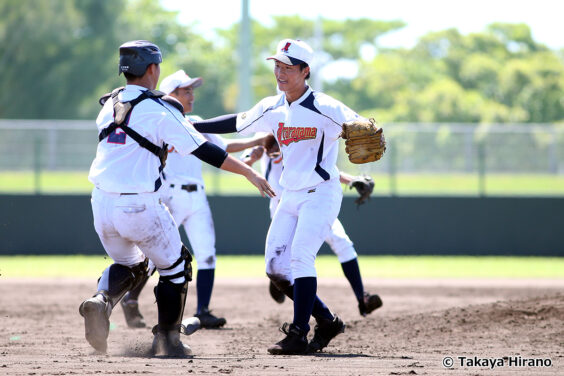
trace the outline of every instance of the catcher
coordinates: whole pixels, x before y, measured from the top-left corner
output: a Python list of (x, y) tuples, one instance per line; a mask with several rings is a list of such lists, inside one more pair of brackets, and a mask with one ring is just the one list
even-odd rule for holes
[[(371, 294), (365, 291), (358, 264), (358, 256), (351, 241), (338, 218), (333, 223), (329, 233), (325, 240), (338, 258), (345, 276), (349, 282), (358, 302), (359, 313), (364, 317), (382, 306), (382, 299), (376, 294)], [(264, 137), (263, 146), (255, 147), (243, 157), (243, 161), (251, 166), (259, 159), (261, 163), (261, 169), (267, 180), (276, 192), (281, 192), (279, 182), (282, 171), (282, 157), (274, 136), (268, 135)], [(350, 189), (355, 188), (360, 195), (354, 202), (359, 206), (363, 204), (369, 199), (374, 187), (374, 182), (370, 176), (353, 176), (340, 171), (340, 182), (347, 185)], [(285, 294), (277, 288), (271, 280), (269, 287), (269, 291), (272, 298), (279, 303), (283, 303), (285, 299)], [(271, 219), (280, 200), (278, 195), (271, 199), (269, 207)]]

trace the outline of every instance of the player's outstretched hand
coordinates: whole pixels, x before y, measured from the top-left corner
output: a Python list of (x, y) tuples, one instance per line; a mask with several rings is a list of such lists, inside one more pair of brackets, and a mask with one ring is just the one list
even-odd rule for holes
[(264, 153), (265, 149), (263, 146), (259, 145), (260, 146), (255, 146), (251, 151), (249, 155), (250, 161), (253, 163), (260, 159)]
[(267, 196), (271, 198), (275, 196), (275, 193), (270, 185), (264, 177), (263, 177), (251, 167), (241, 161), (237, 160), (233, 156), (229, 155), (225, 159), (220, 167), (223, 170), (239, 174), (245, 176), (252, 184), (256, 186), (263, 197)]
[(252, 184), (256, 186), (263, 197), (267, 197), (271, 198), (277, 195), (276, 194), (266, 179), (259, 174), (259, 173), (252, 169), (250, 169), (249, 173), (245, 176)]

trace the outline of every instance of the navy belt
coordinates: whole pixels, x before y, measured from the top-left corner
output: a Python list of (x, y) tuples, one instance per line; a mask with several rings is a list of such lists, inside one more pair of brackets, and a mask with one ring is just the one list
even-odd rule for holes
[(120, 195), (136, 195), (139, 193), (120, 193)]
[[(180, 188), (187, 191), (188, 192), (193, 192), (198, 190), (198, 185), (196, 184), (188, 184), (186, 185), (181, 185)], [(175, 185), (173, 184), (169, 185), (172, 187), (175, 187)]]

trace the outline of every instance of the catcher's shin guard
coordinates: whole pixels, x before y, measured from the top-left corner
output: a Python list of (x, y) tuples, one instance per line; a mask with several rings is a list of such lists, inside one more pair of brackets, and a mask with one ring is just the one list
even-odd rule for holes
[[(184, 261), (184, 267), (183, 271), (169, 276), (160, 276), (159, 281), (154, 290), (157, 302), (158, 316), (158, 323), (153, 329), (154, 338), (153, 345), (153, 351), (156, 356), (183, 357), (191, 356), (192, 353), (189, 347), (183, 344), (180, 340), (181, 325), (185, 304), (188, 286), (188, 282), (191, 281), (192, 273), (191, 263), (192, 259), (191, 255), (187, 248), (182, 246), (181, 256), (174, 264), (165, 270), (174, 268)], [(170, 282), (172, 280), (183, 277), (184, 282), (179, 284)]]
[(155, 293), (158, 311), (158, 325), (159, 329), (164, 331), (175, 330), (180, 330), (180, 323), (181, 323), (186, 299), (188, 284), (188, 280), (181, 284), (175, 284), (166, 279), (160, 277), (157, 285), (155, 288)]
[(192, 355), (191, 349), (180, 341), (181, 324), (187, 292), (188, 280), (181, 284), (175, 284), (161, 277), (155, 289), (158, 313), (158, 324), (154, 326), (152, 331), (154, 335), (152, 349), (155, 356), (160, 357), (188, 357)]
[(113, 308), (125, 294), (129, 290), (137, 286), (138, 283), (142, 282), (147, 273), (147, 264), (148, 260), (145, 261), (136, 265), (129, 267), (119, 264), (114, 263), (104, 270), (98, 282), (98, 290), (97, 294), (101, 294), (106, 297)]
[(135, 279), (132, 286), (130, 290), (130, 295), (134, 290), (137, 295), (135, 296), (138, 297), (140, 292), (143, 288), (152, 274), (149, 270), (149, 260), (147, 257), (143, 262), (131, 267), (130, 268), (134, 275)]

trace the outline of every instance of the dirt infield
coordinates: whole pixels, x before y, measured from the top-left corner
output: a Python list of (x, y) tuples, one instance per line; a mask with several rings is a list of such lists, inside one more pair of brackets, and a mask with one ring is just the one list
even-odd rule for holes
[[(184, 340), (192, 347), (195, 357), (189, 360), (155, 359), (147, 356), (152, 337), (149, 329), (127, 329), (120, 307), (116, 307), (111, 318), (112, 326), (107, 355), (96, 355), (84, 339), (83, 321), (78, 312), (79, 303), (95, 291), (95, 280), (40, 280), (0, 279), (0, 375), (112, 375), (116, 374), (195, 375), (452, 375), (564, 375), (564, 280), (366, 280), (367, 290), (380, 293), (385, 306), (366, 318), (360, 317), (354, 297), (345, 279), (319, 279), (319, 296), (348, 324), (345, 333), (338, 336), (321, 354), (305, 356), (270, 356), (265, 348), (284, 337), (276, 328), (293, 317), (291, 303), (279, 305), (268, 296), (266, 279), (217, 279), (211, 308), (229, 321), (223, 330), (201, 330)], [(156, 323), (156, 309), (151, 286), (147, 286), (141, 297), (140, 306), (150, 325)], [(185, 316), (193, 313), (195, 302), (194, 289), (191, 285)], [(452, 357), (452, 367), (446, 369), (443, 364), (445, 357)], [(148, 285), (157, 283), (154, 276)]]

